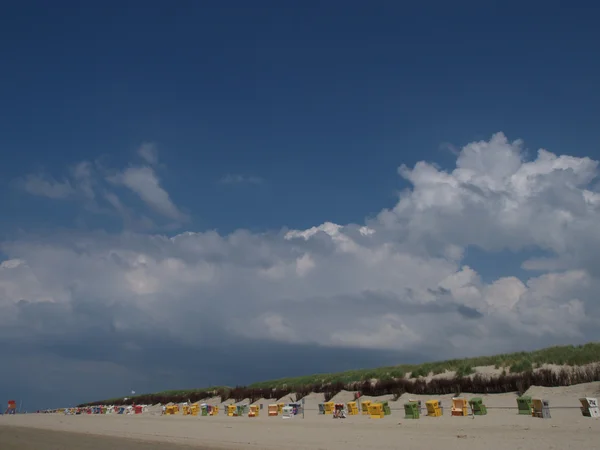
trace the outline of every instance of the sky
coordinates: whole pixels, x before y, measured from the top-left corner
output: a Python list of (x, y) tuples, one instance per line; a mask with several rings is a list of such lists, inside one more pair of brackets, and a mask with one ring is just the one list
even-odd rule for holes
[(0, 400), (17, 399), (30, 411), (139, 392), (248, 383), (277, 377), (524, 350), (600, 339), (600, 226), (600, 145), (600, 63), (597, 58), (599, 8), (591, 3), (535, 2), (253, 1), (194, 2), (127, 1), (61, 2), (24, 1), (1, 5), (0, 26)]

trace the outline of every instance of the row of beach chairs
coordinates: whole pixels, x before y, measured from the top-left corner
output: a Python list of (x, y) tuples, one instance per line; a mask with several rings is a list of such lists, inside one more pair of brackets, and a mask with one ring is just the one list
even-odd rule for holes
[[(367, 415), (373, 418), (383, 418), (392, 413), (388, 401), (374, 402), (366, 400), (359, 403), (355, 401), (346, 403), (325, 402), (318, 405), (320, 415), (331, 415), (335, 418), (344, 418), (348, 415)], [(469, 399), (457, 397), (452, 399), (451, 416), (480, 416), (487, 415), (487, 408), (480, 396)], [(529, 396), (521, 396), (516, 399), (517, 403), (518, 414), (541, 418), (551, 419), (549, 401), (541, 399), (535, 399)], [(213, 416), (219, 414), (219, 407), (206, 404), (184, 404), (181, 411), (183, 415), (201, 416)], [(301, 411), (300, 403), (278, 404), (268, 404), (267, 415), (272, 416), (292, 417)], [(235, 417), (246, 415), (250, 417), (259, 417), (261, 405), (239, 405), (231, 404), (225, 406), (225, 415)], [(584, 397), (579, 399), (581, 404), (581, 411), (584, 416), (596, 418), (600, 418), (600, 411), (597, 398)], [(409, 400), (404, 406), (405, 419), (420, 419), (422, 408), (422, 402), (418, 400)], [(426, 415), (430, 417), (439, 417), (443, 415), (443, 408), (439, 400), (427, 400), (425, 404)], [(179, 414), (180, 410), (179, 405), (168, 405), (164, 411), (165, 415)]]
[[(205, 403), (201, 404), (195, 403), (193, 404), (183, 404), (181, 407), (176, 404), (165, 406), (163, 413), (165, 415), (179, 415), (177, 414), (196, 416), (200, 415), (205, 416), (217, 416), (220, 410), (219, 406), (211, 405)], [(234, 404), (225, 405), (224, 413), (230, 417), (238, 417), (246, 415), (249, 417), (257, 417), (259, 416), (262, 405)], [(301, 407), (299, 403), (279, 403), (268, 405), (267, 416), (277, 416), (290, 417), (298, 414)]]

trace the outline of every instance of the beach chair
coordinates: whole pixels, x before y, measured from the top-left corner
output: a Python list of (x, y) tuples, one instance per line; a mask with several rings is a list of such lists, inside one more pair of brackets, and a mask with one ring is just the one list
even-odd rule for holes
[(434, 417), (438, 417), (442, 416), (442, 411), (440, 406), (440, 402), (437, 400), (428, 400), (426, 402), (427, 416)]
[(354, 402), (348, 402), (347, 406), (348, 410), (348, 415), (358, 415), (358, 407), (357, 402), (353, 401)]
[(464, 398), (452, 398), (452, 404), (451, 415), (454, 416), (467, 416), (468, 414), (468, 407), (467, 400)]
[(237, 415), (237, 408), (235, 404), (229, 404), (228, 406), (227, 404), (226, 414), (227, 416), (232, 417), (236, 415)]
[(551, 419), (549, 402), (548, 400), (542, 400), (542, 418), (547, 419)]
[(290, 406), (285, 406), (282, 408), (282, 412), (281, 414), (283, 419), (290, 419), (294, 417), (293, 410), (294, 409)]
[(532, 398), (529, 396), (519, 396), (521, 397), (517, 397), (518, 413), (520, 415), (531, 415), (532, 409)]
[(482, 398), (477, 397), (470, 399), (469, 404), (473, 413), (473, 415), (487, 415), (487, 409), (483, 402)]
[(371, 405), (371, 401), (366, 400), (362, 402), (361, 403), (361, 411), (363, 415), (369, 415), (369, 406)]
[(417, 403), (419, 411), (419, 412), (423, 409), (422, 405), (422, 401), (420, 400), (414, 399), (410, 399), (409, 397), (408, 402), (411, 403)]
[(391, 409), (388, 401), (384, 401), (383, 403), (382, 401), (383, 410), (385, 415), (391, 415)]
[(578, 399), (582, 405), (580, 409), (583, 416), (594, 418), (600, 418), (600, 410), (598, 400), (597, 398), (592, 398), (587, 397), (583, 398)]
[(324, 404), (325, 410), (325, 414), (333, 415), (335, 409), (335, 405), (334, 402), (325, 402)]
[(346, 418), (345, 407), (343, 403), (335, 403), (334, 408), (333, 418)]
[(269, 404), (268, 407), (268, 416), (272, 417), (274, 416), (278, 416), (278, 405), (276, 404)]
[(419, 419), (420, 417), (420, 408), (418, 403), (417, 402), (409, 401), (409, 402), (404, 404), (405, 418), (406, 419)]
[(371, 403), (368, 408), (369, 415), (371, 419), (377, 419), (384, 418), (385, 416), (384, 408), (382, 403)]
[(531, 413), (532, 417), (542, 418), (547, 419), (551, 418), (550, 415), (549, 403), (547, 400), (537, 399), (532, 399), (532, 408)]
[(302, 408), (301, 403), (297, 402), (292, 402), (287, 405), (293, 408), (293, 413), (294, 415), (298, 415)]
[(204, 404), (202, 404), (201, 407), (201, 415), (204, 416), (208, 416), (208, 405)]
[(254, 417), (258, 417), (259, 415), (259, 405), (250, 405), (248, 416), (249, 417), (253, 418)]
[(319, 403), (318, 406), (318, 414), (323, 415), (325, 414), (325, 408), (324, 403)]
[(277, 403), (278, 410), (278, 414), (281, 415), (283, 414), (283, 409), (285, 406), (285, 404), (283, 403)]

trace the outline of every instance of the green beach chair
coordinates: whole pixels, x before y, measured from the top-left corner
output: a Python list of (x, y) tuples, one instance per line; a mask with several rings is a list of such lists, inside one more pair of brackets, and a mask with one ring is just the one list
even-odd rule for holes
[(474, 415), (487, 415), (487, 409), (483, 402), (482, 398), (477, 397), (470, 399), (469, 404)]
[(416, 402), (409, 402), (404, 404), (405, 418), (406, 419), (419, 419), (420, 417), (420, 411), (419, 404)]
[(383, 407), (384, 415), (391, 415), (391, 410), (388, 402), (387, 401), (383, 401), (385, 402), (382, 402)]
[(520, 396), (522, 397), (517, 397), (518, 413), (520, 415), (531, 415), (532, 413), (532, 398), (529, 396)]

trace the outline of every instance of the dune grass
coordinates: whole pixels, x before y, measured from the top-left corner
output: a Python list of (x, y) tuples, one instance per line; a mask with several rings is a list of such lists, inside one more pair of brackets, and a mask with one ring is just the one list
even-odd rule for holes
[(361, 369), (335, 373), (310, 375), (306, 376), (284, 378), (249, 384), (249, 388), (279, 388), (318, 384), (359, 382), (372, 379), (383, 380), (402, 378), (410, 374), (410, 378), (426, 377), (430, 374), (440, 374), (446, 372), (455, 372), (463, 376), (473, 373), (473, 367), (492, 366), (496, 368), (504, 368), (512, 373), (518, 373), (532, 370), (534, 365), (539, 366), (547, 364), (578, 366), (600, 361), (600, 343), (595, 342), (579, 346), (561, 346), (551, 347), (531, 352), (522, 352), (443, 361), (412, 365), (408, 364), (370, 369)]
[[(439, 393), (457, 386), (488, 392), (506, 391), (525, 384), (538, 383), (549, 386), (574, 384), (579, 382), (598, 381), (600, 370), (596, 369), (585, 373), (564, 372), (558, 378), (548, 371), (540, 374), (533, 374), (534, 370), (546, 364), (565, 365), (576, 367), (593, 363), (600, 362), (600, 342), (594, 342), (577, 346), (556, 346), (530, 352), (521, 352), (417, 364), (409, 364), (371, 369), (363, 369), (276, 379), (233, 388), (219, 386), (201, 389), (174, 390), (131, 396), (125, 403), (149, 401), (155, 402), (180, 401), (195, 401), (213, 396), (220, 396), (222, 401), (229, 399), (240, 400), (246, 398), (253, 400), (261, 397), (270, 398), (279, 398), (296, 391), (298, 400), (312, 391), (325, 392), (327, 398), (343, 389), (369, 391), (398, 395), (399, 391), (408, 392)], [(474, 381), (466, 377), (474, 372), (474, 367), (493, 366), (497, 369), (503, 369), (503, 374), (492, 381), (476, 375)], [(427, 382), (422, 378), (432, 374), (440, 374), (445, 372), (454, 372), (454, 378), (444, 381)], [(85, 404), (115, 404), (124, 403), (123, 397)]]

